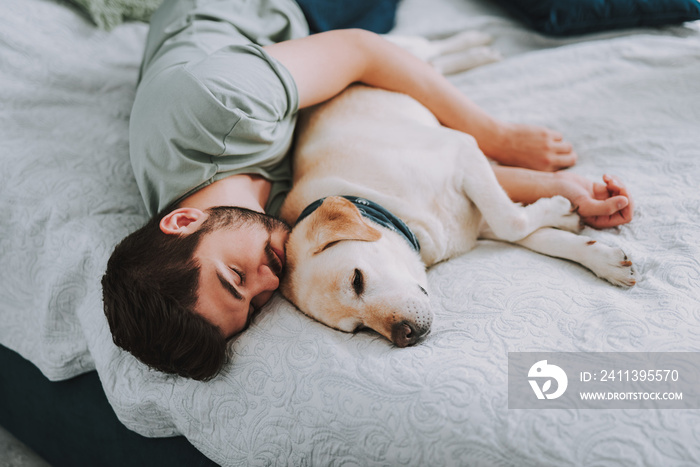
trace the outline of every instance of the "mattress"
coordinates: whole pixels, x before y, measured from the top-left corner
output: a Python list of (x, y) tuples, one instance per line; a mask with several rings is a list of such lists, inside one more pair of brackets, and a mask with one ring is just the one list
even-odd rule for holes
[(275, 297), (244, 334), (229, 345), (230, 362), (215, 380), (203, 383), (153, 372), (114, 346), (102, 311), (99, 281), (112, 247), (147, 218), (128, 162), (128, 121), (147, 25), (129, 22), (108, 33), (97, 29), (65, 3), (40, 0), (0, 3), (0, 208), (4, 215), (0, 228), (0, 343), (28, 359), (51, 381), (67, 380), (85, 373), (96, 375), (117, 418), (130, 430), (147, 437), (183, 436), (204, 455), (220, 465), (678, 465), (700, 464), (700, 413), (693, 410), (517, 410), (508, 408), (508, 352), (699, 352), (700, 344), (700, 152), (697, 143), (700, 116), (700, 32), (697, 24), (553, 39), (529, 31), (492, 3), (475, 0), (403, 0), (393, 33), (441, 37), (471, 28), (492, 34), (504, 60), (449, 78), (467, 95), (493, 115), (506, 120), (544, 125), (560, 131), (573, 143), (580, 159), (572, 171), (595, 179), (608, 172), (622, 177), (635, 199), (636, 215), (632, 224), (602, 231), (586, 228), (585, 235), (623, 248), (634, 259), (640, 279), (634, 289), (615, 288), (574, 263), (542, 256), (513, 245), (482, 240), (474, 250), (430, 269), (428, 276), (435, 317), (431, 334), (417, 346), (400, 350), (369, 331), (352, 335), (334, 331), (302, 315), (280, 296)]
[[(49, 381), (38, 368), (15, 352), (0, 345), (0, 425), (20, 439), (53, 467), (71, 467), (83, 465), (106, 467), (170, 466), (211, 467), (217, 465), (198, 451), (182, 436), (163, 438), (146, 438), (126, 428), (116, 417), (102, 389), (97, 372), (91, 371), (67, 380), (58, 382)], [(16, 465), (8, 462), (0, 453), (4, 465)]]

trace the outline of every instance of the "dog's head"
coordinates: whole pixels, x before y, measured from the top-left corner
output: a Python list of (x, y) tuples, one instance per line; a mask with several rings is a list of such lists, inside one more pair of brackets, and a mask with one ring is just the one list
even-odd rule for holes
[(428, 297), (426, 272), (420, 257), (401, 236), (366, 219), (354, 204), (342, 197), (327, 197), (319, 208), (295, 226), (286, 245), (287, 269), (280, 288), (282, 294), (307, 315), (330, 327), (347, 332), (353, 332), (363, 328), (369, 328), (381, 334), (400, 347), (412, 345), (430, 330), (432, 315)]

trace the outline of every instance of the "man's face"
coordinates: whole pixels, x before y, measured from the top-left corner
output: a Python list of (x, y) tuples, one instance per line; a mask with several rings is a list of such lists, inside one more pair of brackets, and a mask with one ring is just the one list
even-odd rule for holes
[(201, 266), (196, 311), (210, 322), (218, 327), (227, 338), (239, 333), (247, 327), (255, 311), (259, 310), (271, 297), (278, 287), (285, 260), (285, 246), (289, 233), (289, 227), (281, 221), (266, 215), (233, 207), (225, 207), (208, 210), (209, 217), (202, 228), (213, 229), (202, 237), (194, 256)]

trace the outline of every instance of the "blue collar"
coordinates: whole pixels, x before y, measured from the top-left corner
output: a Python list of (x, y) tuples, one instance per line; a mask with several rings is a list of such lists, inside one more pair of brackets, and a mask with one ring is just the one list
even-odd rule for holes
[[(363, 198), (351, 196), (344, 196), (342, 197), (352, 202), (358, 209), (363, 216), (378, 224), (391, 230), (403, 236), (416, 251), (420, 252), (420, 245), (415, 235), (406, 224), (390, 212), (378, 204)], [(317, 209), (323, 202), (326, 198), (322, 198), (308, 205), (302, 212), (296, 222), (297, 224)]]

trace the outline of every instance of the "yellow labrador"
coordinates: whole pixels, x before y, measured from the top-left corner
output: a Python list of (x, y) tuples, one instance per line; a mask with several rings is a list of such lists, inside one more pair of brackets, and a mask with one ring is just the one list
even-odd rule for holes
[(355, 84), (332, 100), (301, 113), (294, 159), (294, 186), (282, 208), (281, 217), (294, 226), (286, 247), (287, 269), (281, 285), (281, 293), (305, 314), (331, 327), (348, 333), (369, 327), (401, 347), (413, 344), (429, 331), (433, 318), (428, 295), (426, 268), (471, 250), (479, 237), (517, 243), (537, 252), (578, 262), (614, 285), (634, 285), (634, 272), (624, 252), (578, 234), (580, 220), (564, 197), (545, 198), (525, 207), (513, 203), (499, 185), (489, 163), (471, 136), (442, 126), (428, 110), (408, 96)]

